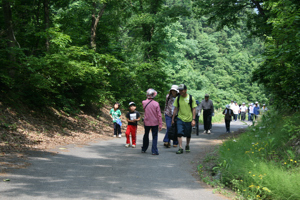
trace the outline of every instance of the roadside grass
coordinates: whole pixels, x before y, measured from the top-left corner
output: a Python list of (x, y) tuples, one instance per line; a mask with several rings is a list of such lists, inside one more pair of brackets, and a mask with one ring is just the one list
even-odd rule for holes
[[(224, 109), (217, 109), (214, 114), (215, 114), (212, 118), (212, 123), (219, 123), (224, 121), (224, 115), (222, 114), (223, 110)], [(199, 123), (202, 124), (203, 124), (203, 115), (201, 112), (199, 119)]]
[[(208, 183), (216, 184), (221, 188), (225, 186), (234, 190), (237, 195), (237, 199), (270, 199), (274, 200), (293, 199), (300, 199), (300, 170), (299, 166), (300, 158), (300, 113), (295, 113), (291, 116), (287, 115), (282, 115), (282, 112), (269, 112), (262, 116), (257, 125), (248, 127), (246, 131), (238, 137), (230, 139), (224, 142), (219, 148), (217, 155), (216, 165), (212, 169), (212, 174), (220, 176), (213, 179), (209, 179)], [(197, 170), (201, 169), (200, 164)], [(208, 180), (207, 176), (203, 178)]]

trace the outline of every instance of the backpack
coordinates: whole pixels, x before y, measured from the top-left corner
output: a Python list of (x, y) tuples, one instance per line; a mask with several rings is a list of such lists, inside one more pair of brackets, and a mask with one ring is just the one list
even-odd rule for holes
[[(191, 110), (192, 114), (193, 113), (192, 102), (192, 95), (189, 94), (189, 102)], [(180, 94), (177, 99), (178, 111), (179, 112), (180, 105), (179, 102)]]

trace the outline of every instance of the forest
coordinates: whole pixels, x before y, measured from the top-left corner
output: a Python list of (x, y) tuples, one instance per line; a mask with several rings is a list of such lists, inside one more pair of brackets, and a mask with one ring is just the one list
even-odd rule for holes
[[(148, 88), (153, 88), (158, 91), (157, 100), (164, 106), (165, 97), (171, 85), (183, 83), (188, 86), (188, 92), (201, 101), (205, 93), (209, 93), (216, 107), (222, 107), (232, 100), (249, 103), (255, 101), (275, 105), (287, 94), (289, 101), (288, 105), (291, 109), (298, 105), (299, 87), (299, 2), (289, 1), (290, 5), (281, 6), (280, 1), (259, 2), (259, 10), (255, 4), (244, 1), (227, 0), (227, 8), (212, 6), (219, 1), (165, 0), (126, 1), (114, 0), (36, 0), (32, 1), (20, 0), (1, 0), (0, 33), (0, 76), (1, 98), (17, 99), (30, 106), (53, 106), (68, 112), (72, 112), (83, 106), (92, 104), (101, 105), (107, 101), (117, 101), (125, 105), (132, 100), (140, 105)], [(281, 18), (288, 19), (283, 22)], [(289, 40), (284, 39), (288, 36)]]
[(246, 104), (257, 101), (270, 109), (236, 138), (228, 139), (214, 151), (215, 155), (209, 155), (204, 160), (215, 162), (213, 168), (207, 168), (210, 173), (220, 174), (220, 180), (204, 177), (203, 172), (206, 162), (199, 163), (198, 172), (203, 181), (214, 186), (231, 188), (242, 199), (299, 199), (300, 129), (300, 6), (300, 0), (53, 0), (0, 0), (0, 150), (4, 152), (11, 148), (18, 150), (20, 147), (40, 144), (49, 147), (50, 141), (56, 145), (83, 138), (89, 141), (111, 131), (109, 127), (110, 119), (108, 112), (114, 102), (120, 102), (124, 111), (130, 101), (137, 103), (137, 110), (142, 111), (141, 103), (146, 97), (146, 90), (153, 87), (158, 93), (156, 100), (164, 107), (167, 93), (173, 84), (186, 84), (190, 95), (201, 101), (207, 92), (217, 108), (222, 108), (232, 100)]

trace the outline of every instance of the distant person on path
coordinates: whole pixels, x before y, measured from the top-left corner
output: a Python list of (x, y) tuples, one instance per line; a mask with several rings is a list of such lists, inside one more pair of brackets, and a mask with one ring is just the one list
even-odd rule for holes
[(248, 112), (247, 110), (248, 114), (248, 121), (251, 121), (251, 114), (250, 113), (251, 103), (249, 103), (248, 106)]
[[(233, 109), (235, 105), (234, 101), (232, 99), (230, 105), (229, 103), (229, 108), (233, 110)], [(234, 120), (234, 115), (232, 115), (232, 120)]]
[(154, 101), (155, 96), (156, 97), (157, 93), (154, 89), (150, 88), (151, 89), (148, 89), (146, 93), (147, 99), (143, 101), (142, 102), (145, 113), (144, 116), (144, 121), (145, 133), (143, 137), (143, 140), (142, 153), (145, 153), (148, 148), (149, 144), (149, 133), (151, 129), (152, 135), (152, 155), (159, 155), (158, 148), (157, 150), (158, 131), (161, 131), (162, 127), (162, 119), (160, 107), (158, 102)]
[(268, 109), (265, 104), (263, 104), (262, 111), (263, 112), (264, 112), (268, 111)]
[(246, 113), (248, 109), (245, 105), (244, 101), (242, 104), (242, 106), (240, 106), (240, 110), (241, 118), (242, 121), (245, 121)]
[(241, 114), (240, 109), (242, 105), (240, 103), (238, 106), (239, 108), (238, 119), (241, 120)]
[(239, 112), (239, 107), (236, 101), (234, 101), (234, 106), (230, 108), (233, 110), (234, 114), (234, 120), (237, 121), (237, 117)]
[[(177, 96), (179, 92), (178, 90), (178, 86), (176, 85), (172, 85), (171, 89), (169, 90), (169, 94), (167, 94), (166, 99), (165, 107), (164, 111), (166, 123), (167, 129), (165, 136), (163, 140), (164, 144), (165, 147), (170, 148), (171, 146), (170, 140), (168, 137), (168, 132), (172, 125), (172, 119), (173, 113), (175, 108), (173, 104), (174, 104), (175, 99)], [(177, 147), (178, 143), (177, 139), (176, 141), (173, 141), (173, 147)]]
[(120, 109), (119, 111), (120, 104), (116, 102), (114, 105), (114, 107), (110, 110), (110, 114), (109, 112), (111, 119), (112, 117), (114, 128), (114, 133), (113, 137), (117, 137), (117, 135), (120, 139), (121, 137), (121, 127), (117, 122), (118, 119), (120, 119), (121, 113)]
[(258, 103), (259, 102), (255, 102), (255, 107), (254, 105), (253, 111), (255, 119), (256, 121), (258, 117), (258, 116), (260, 113), (260, 109)]
[(250, 121), (253, 121), (254, 117), (254, 105), (252, 102), (251, 105), (249, 109), (250, 109), (250, 117), (251, 115)]
[(212, 123), (211, 124), (212, 118), (213, 115), (214, 117), (214, 109), (213, 102), (209, 99), (209, 95), (207, 94), (205, 94), (205, 99), (201, 102), (200, 107), (200, 113), (203, 108), (203, 117), (204, 129), (204, 133), (209, 134), (211, 133)]
[(232, 99), (230, 105), (229, 103), (230, 109), (234, 109), (233, 108), (235, 105), (233, 100)]
[(196, 123), (195, 127), (196, 129), (196, 135), (199, 135), (199, 125), (200, 111), (200, 103), (197, 99), (196, 101), (197, 106), (196, 109), (196, 115), (195, 119)]
[(230, 105), (226, 105), (226, 107), (224, 111), (223, 112), (224, 116), (225, 115), (224, 119), (225, 117), (225, 122), (226, 132), (229, 133), (230, 133), (230, 123), (232, 119), (233, 113), (232, 109), (230, 109)]
[(125, 132), (126, 138), (126, 143), (125, 147), (130, 147), (130, 135), (131, 133), (132, 147), (133, 148), (137, 147), (136, 146), (136, 137), (137, 127), (137, 123), (140, 119), (140, 114), (137, 110), (136, 112), (136, 106), (134, 102), (130, 102), (129, 105), (129, 111), (126, 115), (127, 121), (128, 123), (126, 133)]
[(186, 152), (190, 152), (190, 147), (189, 145), (191, 137), (192, 128), (196, 123), (195, 119), (196, 113), (196, 107), (197, 107), (196, 103), (195, 98), (188, 94), (187, 93), (187, 89), (186, 85), (182, 84), (180, 84), (178, 88), (180, 94), (175, 100), (173, 105), (175, 106), (174, 113), (172, 119), (172, 125), (174, 122), (175, 117), (178, 113), (177, 124), (177, 130), (179, 149), (176, 153), (177, 154), (182, 154), (183, 152), (182, 141), (182, 137), (186, 137), (186, 143), (185, 150)]

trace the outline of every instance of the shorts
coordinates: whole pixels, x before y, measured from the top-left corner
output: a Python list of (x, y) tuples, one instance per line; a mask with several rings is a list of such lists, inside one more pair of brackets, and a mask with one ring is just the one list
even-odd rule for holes
[(191, 122), (183, 122), (181, 119), (177, 118), (177, 129), (178, 135), (176, 136), (180, 137), (185, 136), (183, 137), (191, 138), (192, 127)]

